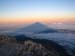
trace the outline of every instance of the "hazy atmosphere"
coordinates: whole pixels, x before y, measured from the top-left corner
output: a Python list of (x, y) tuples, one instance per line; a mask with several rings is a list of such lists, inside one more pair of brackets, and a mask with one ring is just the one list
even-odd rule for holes
[[(75, 29), (75, 0), (0, 0), (0, 28), (6, 28), (4, 27), (9, 28), (16, 28), (24, 25), (24, 26), (29, 24), (32, 23), (37, 22), (41, 22), (46, 24), (51, 27), (58, 28), (62, 28), (63, 27), (64, 28)], [(17, 27), (14, 27), (15, 26)]]
[(0, 0), (0, 56), (75, 56), (75, 0)]

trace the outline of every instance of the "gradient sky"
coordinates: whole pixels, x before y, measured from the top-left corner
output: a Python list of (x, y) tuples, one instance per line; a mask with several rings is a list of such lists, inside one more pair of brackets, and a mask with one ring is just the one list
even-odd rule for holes
[(23, 24), (39, 21), (40, 22), (44, 22), (49, 24), (50, 23), (54, 23), (58, 22), (59, 23), (64, 23), (62, 22), (67, 23), (75, 23), (75, 0), (0, 0), (0, 24)]

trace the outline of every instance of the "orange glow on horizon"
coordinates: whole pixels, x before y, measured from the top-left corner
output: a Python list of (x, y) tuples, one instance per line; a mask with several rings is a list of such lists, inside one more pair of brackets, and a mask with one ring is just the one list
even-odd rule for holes
[(25, 24), (35, 22), (42, 22), (50, 24), (51, 23), (60, 22), (65, 23), (63, 22), (74, 23), (75, 22), (75, 18), (71, 18), (73, 19), (69, 18), (67, 19), (63, 18), (59, 19), (61, 18), (55, 18), (57, 19), (53, 18), (35, 18), (37, 19), (33, 18), (23, 18), (19, 19), (21, 18), (12, 19), (8, 18), (9, 19), (0, 19), (0, 24)]

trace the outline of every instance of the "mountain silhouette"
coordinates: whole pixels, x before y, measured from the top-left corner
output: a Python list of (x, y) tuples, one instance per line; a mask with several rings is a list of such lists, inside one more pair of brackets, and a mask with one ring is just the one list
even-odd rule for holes
[(40, 33), (43, 32), (41, 33), (45, 32), (43, 33), (47, 32), (46, 33), (51, 31), (52, 32), (56, 32), (56, 30), (52, 28), (50, 28), (47, 26), (41, 23), (37, 22), (35, 23), (28, 25), (30, 26), (24, 27), (18, 30), (18, 32), (31, 32), (36, 33)]

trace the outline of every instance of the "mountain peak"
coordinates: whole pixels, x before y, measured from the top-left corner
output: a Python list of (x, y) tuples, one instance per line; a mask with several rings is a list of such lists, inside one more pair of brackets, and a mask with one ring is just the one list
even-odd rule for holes
[(38, 25), (45, 25), (39, 22), (36, 22), (32, 24), (33, 26), (33, 24)]
[(42, 24), (40, 22), (36, 22), (33, 24)]
[(22, 27), (20, 31), (25, 32), (38, 32), (43, 31), (49, 28), (45, 25), (39, 22), (35, 22), (35, 23), (29, 25), (29, 26), (23, 28)]
[(51, 28), (50, 28), (43, 24), (39, 22), (35, 22), (37, 23), (30, 24), (29, 26), (21, 28), (19, 31), (22, 32), (28, 32), (31, 33), (29, 32), (34, 33), (45, 32), (43, 31), (48, 32), (49, 31), (54, 32), (55, 30)]

